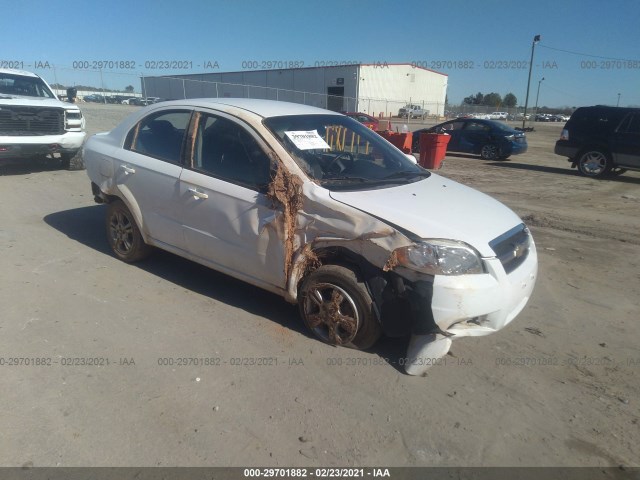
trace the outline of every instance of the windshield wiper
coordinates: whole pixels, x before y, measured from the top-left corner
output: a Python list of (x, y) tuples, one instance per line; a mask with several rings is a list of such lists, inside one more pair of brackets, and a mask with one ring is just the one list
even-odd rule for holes
[(419, 176), (427, 177), (431, 175), (431, 172), (425, 171), (399, 171), (391, 174), (381, 178), (384, 179), (382, 180), (402, 177)]
[(350, 181), (357, 181), (361, 183), (371, 181), (371, 179), (366, 178), (362, 177), (352, 176), (332, 176), (330, 177), (326, 177), (321, 179), (321, 182), (338, 180), (337, 181), (347, 180)]

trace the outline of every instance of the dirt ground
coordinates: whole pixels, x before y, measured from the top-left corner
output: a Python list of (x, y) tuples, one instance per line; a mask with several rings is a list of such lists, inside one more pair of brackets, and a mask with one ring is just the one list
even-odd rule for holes
[[(514, 209), (531, 227), (539, 252), (540, 272), (533, 298), (519, 317), (503, 331), (488, 337), (457, 339), (444, 364), (431, 369), (426, 378), (406, 376), (401, 366), (407, 340), (383, 339), (370, 353), (326, 346), (307, 334), (294, 306), (273, 295), (174, 256), (160, 252), (141, 265), (126, 265), (110, 255), (104, 231), (104, 207), (94, 204), (85, 171), (69, 172), (34, 164), (0, 167), (0, 303), (2, 310), (0, 325), (0, 466), (639, 466), (640, 424), (640, 331), (638, 327), (640, 290), (640, 172), (602, 181), (582, 178), (552, 151), (563, 124), (535, 124), (536, 131), (528, 134), (529, 151), (506, 162), (492, 162), (465, 155), (449, 155), (439, 173), (490, 194)], [(83, 104), (90, 134), (109, 129), (137, 107)], [(439, 205), (424, 205), (426, 215)]]

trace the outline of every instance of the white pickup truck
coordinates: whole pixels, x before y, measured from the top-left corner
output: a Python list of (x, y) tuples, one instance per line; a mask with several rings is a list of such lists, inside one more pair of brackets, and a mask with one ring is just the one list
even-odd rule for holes
[(430, 113), (418, 105), (409, 104), (399, 110), (398, 116), (402, 118), (419, 118), (424, 119)]
[(0, 162), (7, 161), (22, 160), (30, 158), (50, 158), (60, 162), (65, 169), (79, 169), (83, 167), (82, 161), (77, 155), (83, 144), (85, 136), (85, 120), (80, 109), (76, 105), (59, 100), (45, 80), (32, 72), (10, 69), (0, 69)]

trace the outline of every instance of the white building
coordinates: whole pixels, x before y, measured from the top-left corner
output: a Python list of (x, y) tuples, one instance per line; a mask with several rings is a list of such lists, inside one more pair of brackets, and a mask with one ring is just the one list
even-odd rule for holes
[(143, 96), (170, 99), (212, 97), (238, 97), (270, 99), (307, 104), (336, 111), (356, 111), (375, 115), (397, 115), (400, 108), (407, 104), (421, 105), (431, 115), (443, 116), (444, 112), (448, 78), (446, 74), (407, 64), (377, 64), (298, 68), (273, 70), (249, 70), (236, 72), (195, 74), (171, 76), (143, 77), (141, 81)]

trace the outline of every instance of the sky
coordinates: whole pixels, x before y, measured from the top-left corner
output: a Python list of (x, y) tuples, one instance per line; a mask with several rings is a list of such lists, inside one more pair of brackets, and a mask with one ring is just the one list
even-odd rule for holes
[[(313, 67), (318, 62), (413, 63), (448, 74), (448, 103), (459, 104), (465, 97), (480, 92), (513, 93), (524, 106), (533, 37), (542, 36), (535, 48), (528, 105), (533, 105), (539, 87), (539, 106), (559, 107), (601, 104), (640, 105), (640, 2), (636, 0), (542, 0), (524, 1), (494, 0), (397, 0), (327, 0), (308, 2), (301, 0), (183, 0), (23, 1), (0, 0), (3, 16), (0, 67), (14, 66), (38, 73), (49, 82), (67, 85), (88, 84), (122, 89), (129, 84), (140, 90), (140, 76), (235, 71), (269, 62), (295, 62)], [(99, 61), (105, 62), (101, 73), (97, 68)]]

